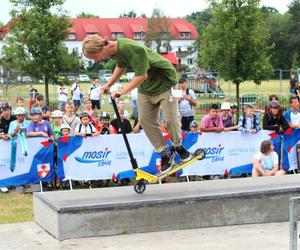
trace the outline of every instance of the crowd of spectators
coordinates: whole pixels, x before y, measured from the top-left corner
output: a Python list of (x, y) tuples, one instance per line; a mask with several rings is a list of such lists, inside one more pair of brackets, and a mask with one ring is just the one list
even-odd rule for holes
[[(11, 104), (6, 102), (1, 104), (0, 109), (0, 139), (8, 140), (12, 137), (17, 137), (20, 131), (25, 131), (27, 137), (43, 137), (55, 140), (61, 136), (75, 135), (85, 137), (121, 133), (121, 123), (126, 133), (142, 133), (143, 130), (138, 120), (137, 99), (136, 90), (133, 90), (131, 104), (133, 112), (130, 115), (126, 108), (125, 100), (121, 98), (116, 99), (121, 121), (116, 118), (116, 115), (101, 109), (101, 92), (98, 80), (94, 80), (88, 90), (87, 96), (84, 100), (84, 93), (77, 78), (71, 86), (71, 100), (68, 102), (68, 88), (64, 86), (57, 87), (58, 98), (57, 109), (51, 112), (49, 108), (46, 104), (44, 96), (37, 91), (32, 85), (30, 86), (29, 97), (28, 110), (25, 109), (25, 99), (19, 96), (16, 100), (16, 106), (13, 111)], [(195, 92), (187, 86), (186, 80), (181, 79), (178, 85), (183, 94), (178, 99), (179, 112), (181, 117), (182, 130), (187, 133), (210, 132), (214, 132), (218, 133), (232, 131), (237, 131), (248, 134), (256, 134), (260, 129), (272, 130), (280, 133), (289, 128), (300, 128), (300, 123), (299, 100), (300, 90), (295, 83), (294, 90), (294, 94), (290, 97), (289, 102), (290, 107), (284, 112), (276, 95), (270, 95), (269, 102), (266, 106), (265, 110), (259, 110), (264, 113), (260, 123), (260, 115), (251, 104), (243, 106), (243, 113), (238, 117), (236, 117), (236, 108), (231, 106), (229, 102), (223, 102), (220, 107), (216, 104), (211, 104), (209, 111), (201, 120), (195, 121), (195, 111), (194, 109), (197, 105), (197, 100)], [(255, 155), (254, 160), (253, 176), (266, 175), (264, 170), (265, 159), (271, 155), (275, 166), (277, 161), (271, 145), (263, 143), (259, 154)], [(163, 116), (161, 113), (161, 127), (162, 133), (167, 133), (167, 125), (163, 120)], [(278, 166), (271, 169), (271, 175), (275, 174), (279, 171)], [(265, 169), (268, 173), (269, 169)]]

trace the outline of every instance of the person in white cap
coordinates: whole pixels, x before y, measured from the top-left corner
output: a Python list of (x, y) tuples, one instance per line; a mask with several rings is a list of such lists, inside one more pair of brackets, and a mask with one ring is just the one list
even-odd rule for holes
[(60, 137), (61, 135), (62, 118), (63, 116), (62, 112), (60, 110), (56, 110), (54, 111), (53, 111), (51, 116), (53, 121), (51, 125), (52, 129), (54, 133), (54, 138), (56, 139)]
[(226, 102), (223, 102), (221, 106), (221, 110), (220, 115), (221, 115), (224, 127), (224, 131), (230, 131), (237, 130), (239, 126), (234, 124), (234, 119), (231, 113), (230, 103)]
[(60, 129), (61, 133), (61, 136), (69, 136), (71, 131), (71, 128), (66, 124), (62, 124)]
[(25, 133), (25, 135), (27, 135), (30, 122), (27, 120), (26, 119), (26, 110), (22, 107), (17, 107), (14, 112), (15, 115), (17, 120), (12, 121), (9, 125), (9, 127), (8, 134), (12, 137), (16, 137), (18, 133)]

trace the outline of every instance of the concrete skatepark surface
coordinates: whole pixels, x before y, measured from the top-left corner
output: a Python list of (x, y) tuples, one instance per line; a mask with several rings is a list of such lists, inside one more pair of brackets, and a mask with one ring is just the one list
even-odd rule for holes
[(177, 250), (194, 250), (198, 249), (205, 250), (284, 250), (288, 249), (289, 231), (289, 223), (280, 223), (258, 224), (194, 229), (146, 233), (126, 235), (84, 238), (59, 241), (45, 231), (32, 221), (27, 223), (0, 225), (0, 250), (68, 250), (72, 249), (79, 250), (96, 250), (100, 249), (111, 250), (136, 250), (134, 249), (143, 250), (168, 249)]

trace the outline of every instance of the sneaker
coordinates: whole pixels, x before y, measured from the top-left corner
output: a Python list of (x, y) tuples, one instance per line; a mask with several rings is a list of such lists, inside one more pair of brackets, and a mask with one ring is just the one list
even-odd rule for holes
[(166, 148), (162, 153), (161, 160), (161, 173), (165, 173), (169, 171), (170, 169), (171, 171), (171, 168), (172, 162), (175, 156), (175, 152), (171, 149), (170, 148)]
[(1, 186), (0, 191), (4, 193), (8, 192), (8, 188), (6, 187), (2, 187)]
[(192, 154), (188, 151), (182, 146), (178, 146), (180, 147), (176, 147), (175, 150), (176, 152), (180, 157), (183, 162), (185, 162), (191, 159), (192, 158)]

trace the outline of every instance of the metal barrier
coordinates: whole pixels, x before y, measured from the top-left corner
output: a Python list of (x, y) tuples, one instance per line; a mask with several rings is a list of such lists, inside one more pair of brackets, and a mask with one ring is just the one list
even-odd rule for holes
[(298, 219), (297, 212), (298, 205), (300, 204), (300, 197), (291, 197), (289, 203), (289, 211), (290, 229), (289, 248), (291, 250), (297, 250), (297, 236), (298, 232), (297, 223)]

